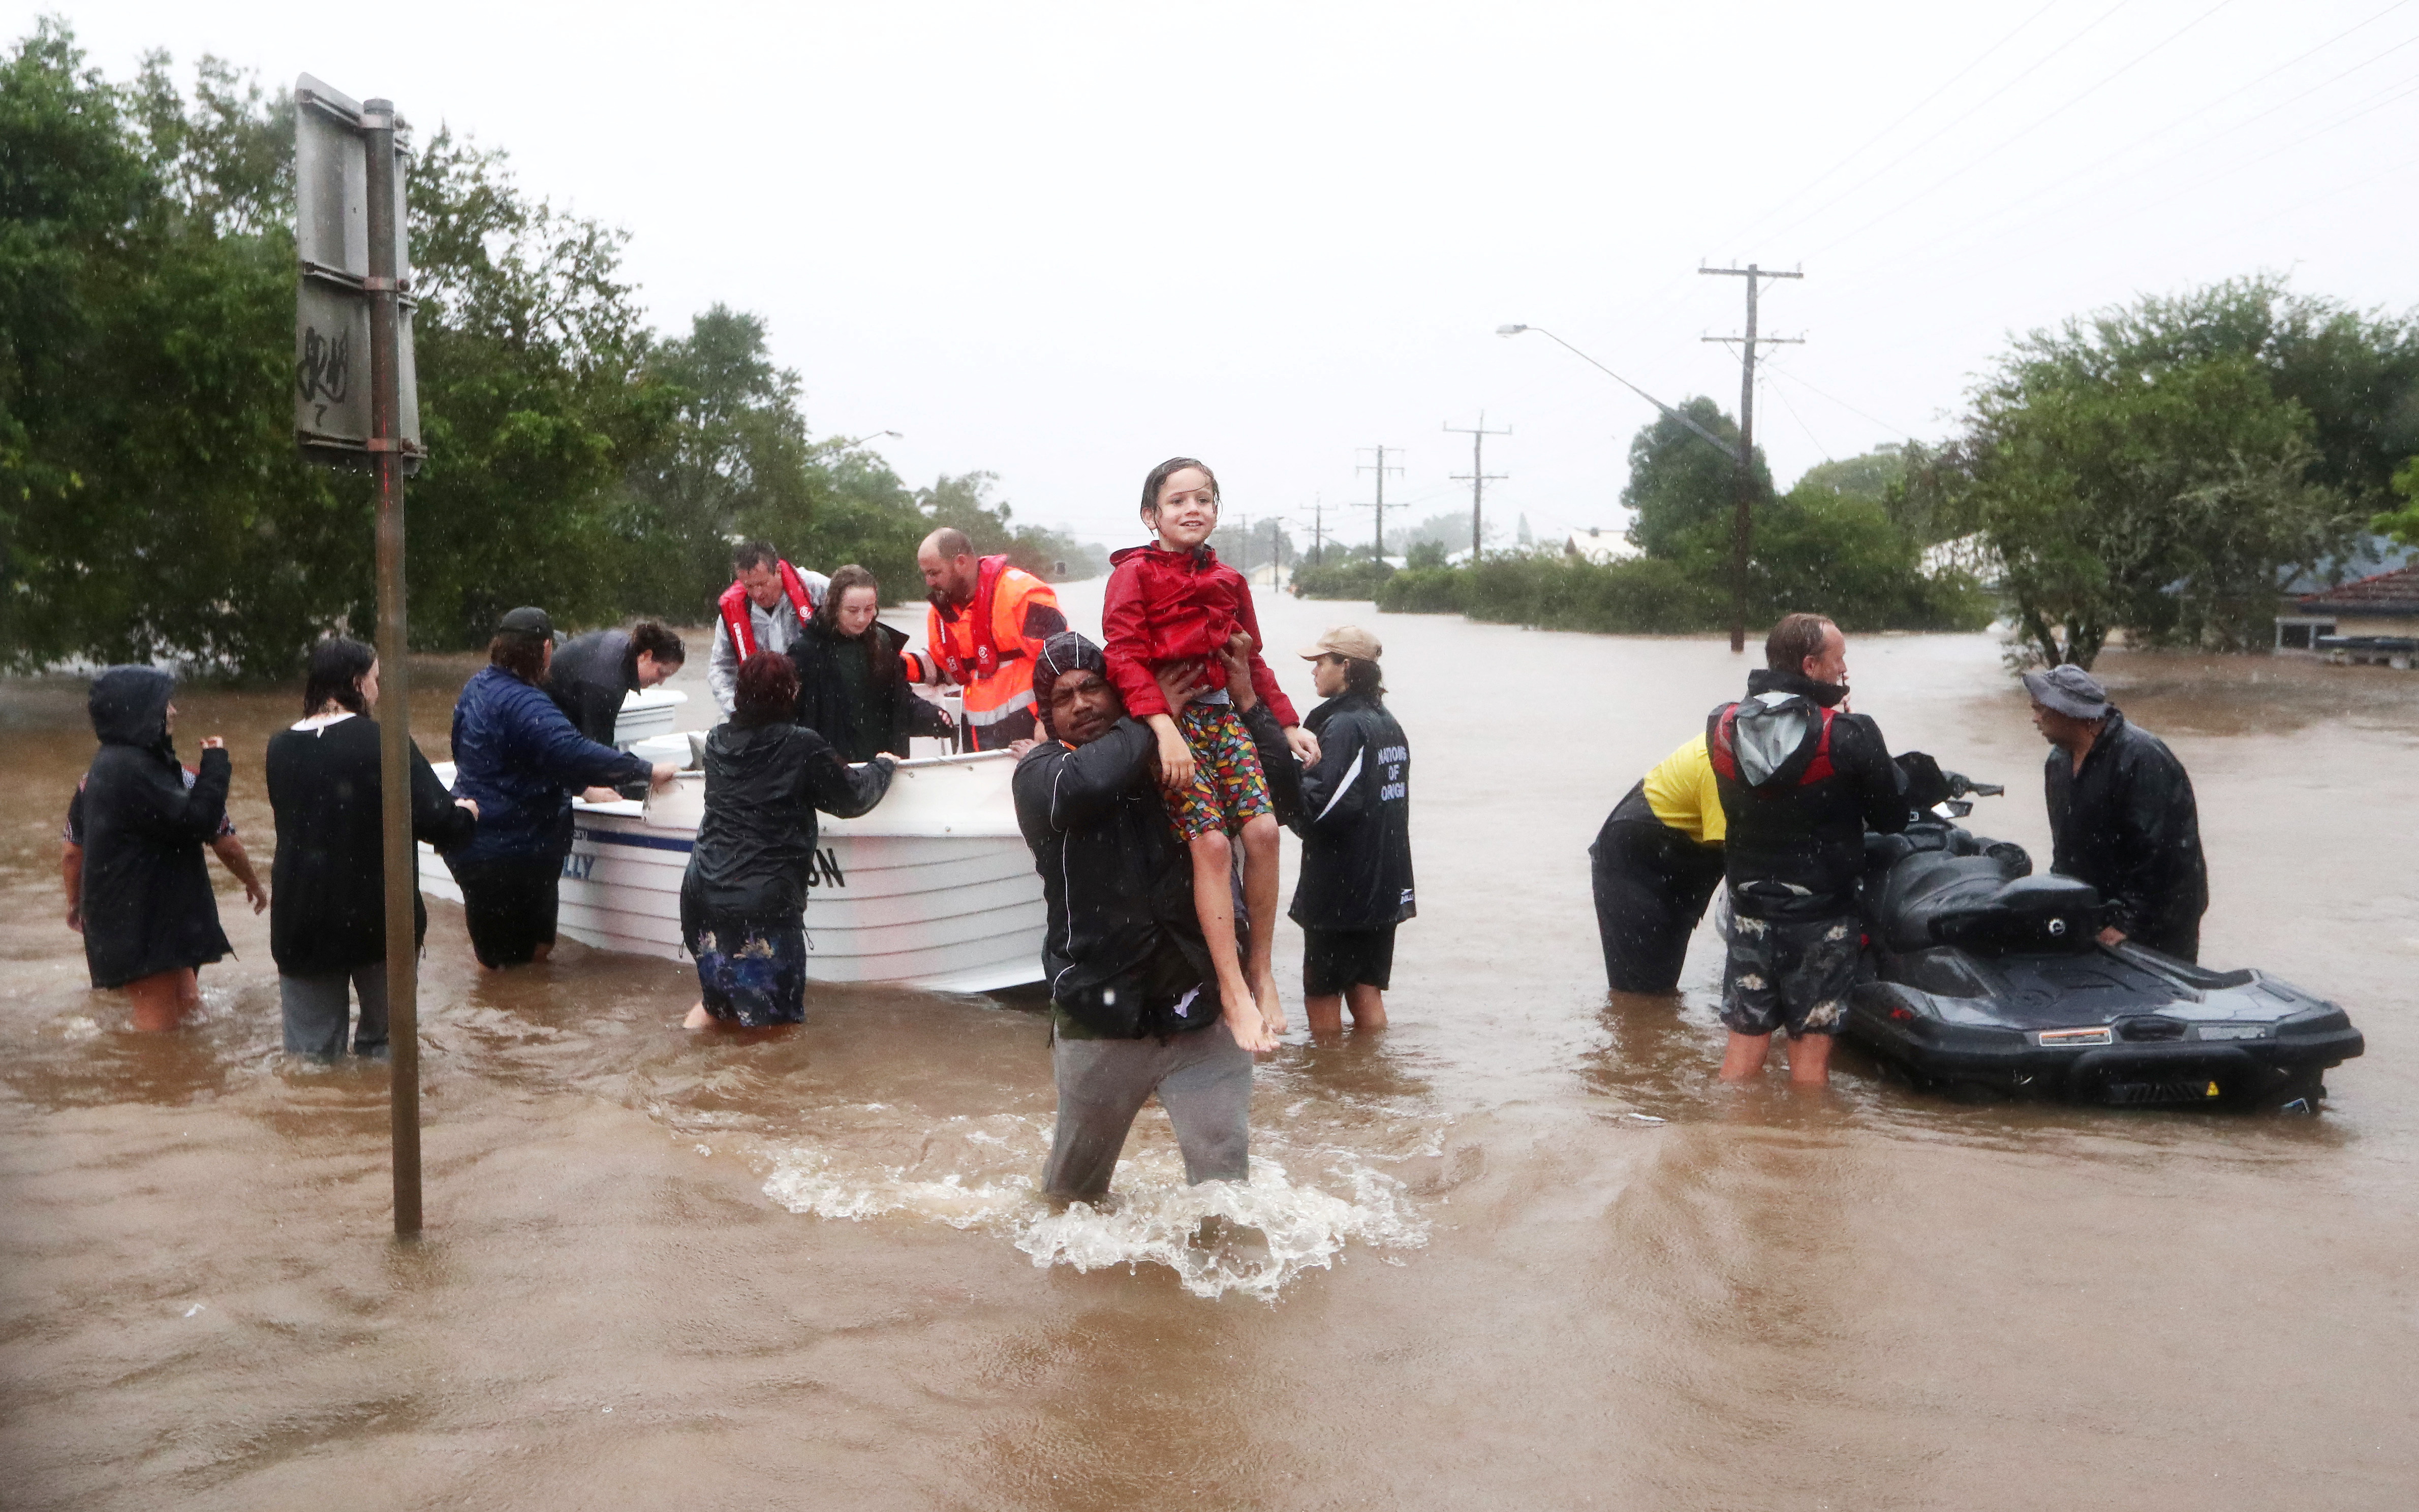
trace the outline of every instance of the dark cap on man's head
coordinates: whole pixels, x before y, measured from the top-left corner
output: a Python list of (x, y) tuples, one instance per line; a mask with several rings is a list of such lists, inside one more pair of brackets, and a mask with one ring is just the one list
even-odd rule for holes
[(1050, 714), (1051, 692), (1059, 677), (1082, 669), (1106, 677), (1105, 656), (1102, 648), (1075, 631), (1063, 631), (1050, 636), (1044, 643), (1040, 653), (1035, 660), (1032, 680), (1037, 716), (1046, 735), (1057, 738)]
[(497, 627), (497, 634), (517, 634), (551, 639), (553, 633), (550, 618), (544, 609), (532, 606), (514, 608), (501, 619)]
[(2069, 664), (2025, 674), (2023, 681), (2032, 698), (2051, 710), (2075, 719), (2097, 720), (2108, 713), (2109, 704), (2104, 687), (2080, 666)]

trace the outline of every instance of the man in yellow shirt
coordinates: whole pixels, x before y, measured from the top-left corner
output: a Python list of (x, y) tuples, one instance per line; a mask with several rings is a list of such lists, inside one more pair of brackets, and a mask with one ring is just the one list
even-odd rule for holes
[(1704, 735), (1700, 732), (1656, 767), (1615, 805), (1591, 848), (1594, 895), (1610, 986), (1618, 992), (1668, 995), (1675, 990), (1691, 936), (1724, 874), (1725, 819)]

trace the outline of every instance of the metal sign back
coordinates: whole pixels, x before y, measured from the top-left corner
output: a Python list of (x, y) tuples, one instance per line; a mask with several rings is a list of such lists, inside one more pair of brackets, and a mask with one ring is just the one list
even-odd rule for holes
[[(372, 456), (373, 420), (371, 407), (367, 144), (361, 103), (305, 73), (297, 81), (297, 244), (299, 267), (295, 357), (295, 423), (298, 444), (310, 460), (346, 466), (364, 466)], [(399, 429), (408, 468), (416, 470), (421, 446), (411, 322), (416, 301), (404, 297), (398, 320)], [(399, 154), (394, 172), (395, 275), (400, 293), (409, 283), (404, 166)]]

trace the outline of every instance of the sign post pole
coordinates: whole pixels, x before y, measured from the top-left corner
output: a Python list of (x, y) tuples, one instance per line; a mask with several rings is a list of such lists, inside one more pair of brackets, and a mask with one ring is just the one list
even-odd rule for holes
[(377, 478), (377, 646), (381, 685), (380, 757), (389, 1017), (394, 1228), (397, 1235), (416, 1235), (422, 1227), (415, 926), (417, 857), (411, 825), (408, 647), (406, 603), (405, 462), (400, 415), (399, 204), (393, 101), (374, 99), (364, 104), (365, 161), (372, 395), (371, 452)]
[(383, 700), (380, 711), (381, 826), (391, 1068), (394, 1229), (399, 1236), (415, 1236), (422, 1228), (416, 973), (417, 856), (410, 823), (412, 762), (406, 583), (405, 481), (421, 455), (411, 330), (404, 176), (396, 145), (396, 114), (392, 100), (355, 101), (305, 73), (297, 84), (297, 206), (296, 433), (303, 456), (315, 462), (374, 472), (376, 483), (377, 648)]

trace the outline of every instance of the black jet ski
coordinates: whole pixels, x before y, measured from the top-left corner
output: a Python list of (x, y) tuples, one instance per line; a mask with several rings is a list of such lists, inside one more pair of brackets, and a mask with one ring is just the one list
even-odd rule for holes
[(1918, 1085), (1960, 1094), (2022, 1094), (2108, 1105), (2176, 1105), (2317, 1109), (2324, 1071), (2364, 1052), (2364, 1039), (2340, 1007), (2257, 970), (2211, 971), (2132, 943), (2100, 944), (2102, 901), (2093, 887), (2067, 877), (2038, 874), (2022, 846), (1978, 836), (1956, 821), (1971, 812), (1970, 796), (1994, 796), (2004, 790), (1930, 768), (1948, 795), (1897, 835), (1870, 835), (1863, 892), (1869, 972), (1855, 989), (1843, 1032)]

